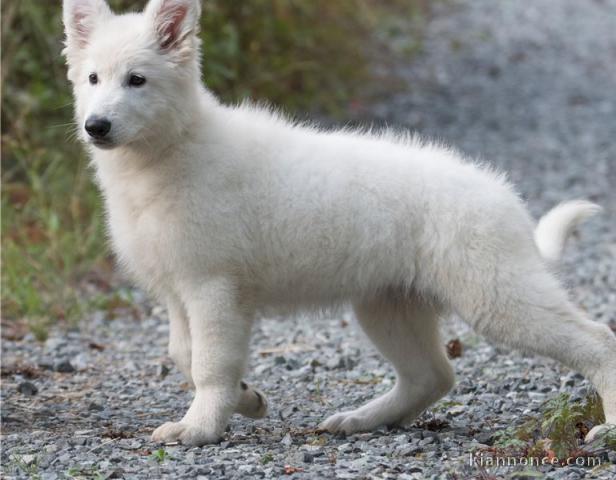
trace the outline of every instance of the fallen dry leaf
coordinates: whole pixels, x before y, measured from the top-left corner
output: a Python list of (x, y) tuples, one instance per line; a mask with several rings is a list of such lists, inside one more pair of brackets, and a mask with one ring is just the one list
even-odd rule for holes
[(448, 357), (452, 359), (461, 357), (463, 349), (461, 341), (457, 338), (449, 341), (446, 345), (446, 349)]
[(10, 203), (14, 206), (20, 208), (27, 204), (31, 197), (31, 189), (26, 185), (22, 183), (10, 183), (4, 186), (6, 192)]
[(105, 348), (105, 346), (101, 344), (97, 343), (93, 341), (90, 341), (88, 345), (90, 349), (93, 349), (99, 351), (103, 351)]
[(287, 475), (291, 475), (295, 473), (302, 472), (303, 472), (303, 468), (299, 467), (294, 467), (289, 465), (285, 465), (284, 468), (284, 474)]
[(40, 369), (33, 365), (27, 364), (22, 362), (19, 362), (8, 365), (3, 365), (1, 369), (1, 377), (16, 375), (20, 375), (28, 379), (32, 379), (40, 377), (42, 373)]
[(2, 338), (13, 341), (19, 341), (23, 339), (28, 332), (29, 328), (27, 322), (23, 320), (12, 320), (2, 319), (0, 327)]

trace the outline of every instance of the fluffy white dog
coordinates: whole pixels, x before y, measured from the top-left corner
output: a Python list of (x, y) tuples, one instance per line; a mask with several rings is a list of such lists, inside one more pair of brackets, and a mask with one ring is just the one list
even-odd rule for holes
[(83, 140), (88, 145), (105, 200), (111, 237), (119, 259), (141, 284), (167, 304), (170, 317), (170, 355), (195, 388), (194, 400), (181, 421), (162, 424), (153, 434), (154, 441), (201, 445), (219, 440), (233, 411), (257, 418), (266, 412), (264, 395), (242, 382), (253, 319), (261, 308), (309, 308), (351, 303), (363, 330), (395, 368), (398, 380), (390, 392), (355, 410), (334, 414), (320, 426), (327, 431), (349, 433), (412, 420), (451, 388), (455, 378), (438, 335), (438, 318), (454, 311), (490, 340), (557, 359), (588, 377), (601, 395), (607, 423), (616, 424), (616, 338), (606, 326), (591, 321), (570, 302), (549, 267), (559, 256), (570, 228), (599, 208), (587, 202), (572, 202), (559, 206), (540, 221), (537, 229), (525, 206), (502, 176), (463, 158), (455, 151), (405, 135), (322, 130), (294, 123), (264, 108), (221, 105), (200, 81), (199, 0), (151, 0), (143, 12), (115, 15), (103, 0), (64, 0), (68, 76), (74, 87), (77, 120)]

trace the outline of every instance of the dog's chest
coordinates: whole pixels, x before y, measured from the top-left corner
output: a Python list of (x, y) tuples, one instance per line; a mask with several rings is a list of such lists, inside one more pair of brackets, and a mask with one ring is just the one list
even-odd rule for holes
[(162, 199), (149, 195), (149, 189), (134, 183), (131, 188), (120, 189), (118, 184), (111, 192), (107, 192), (107, 201), (108, 225), (114, 249), (122, 265), (128, 269), (145, 288), (157, 288), (168, 275), (170, 257), (173, 253), (173, 246), (168, 233), (175, 231), (168, 214), (168, 208)]

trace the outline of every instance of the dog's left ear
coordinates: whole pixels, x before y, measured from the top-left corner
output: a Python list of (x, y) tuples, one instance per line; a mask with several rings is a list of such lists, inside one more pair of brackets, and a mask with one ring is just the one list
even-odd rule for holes
[(160, 48), (164, 52), (170, 52), (174, 50), (179, 49), (184, 45), (185, 41), (195, 37), (199, 30), (199, 23), (201, 12), (200, 0), (150, 0), (144, 12), (149, 18), (154, 28), (155, 35)]

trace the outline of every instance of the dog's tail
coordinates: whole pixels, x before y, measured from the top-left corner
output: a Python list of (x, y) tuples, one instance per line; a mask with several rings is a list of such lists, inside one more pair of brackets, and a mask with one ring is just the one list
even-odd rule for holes
[(585, 200), (575, 200), (573, 201), (565, 202), (558, 205), (546, 213), (539, 221), (534, 232), (534, 239), (537, 247), (542, 257), (550, 263), (556, 263), (561, 257), (567, 240), (574, 228), (586, 219), (596, 214), (601, 210), (601, 206)]

